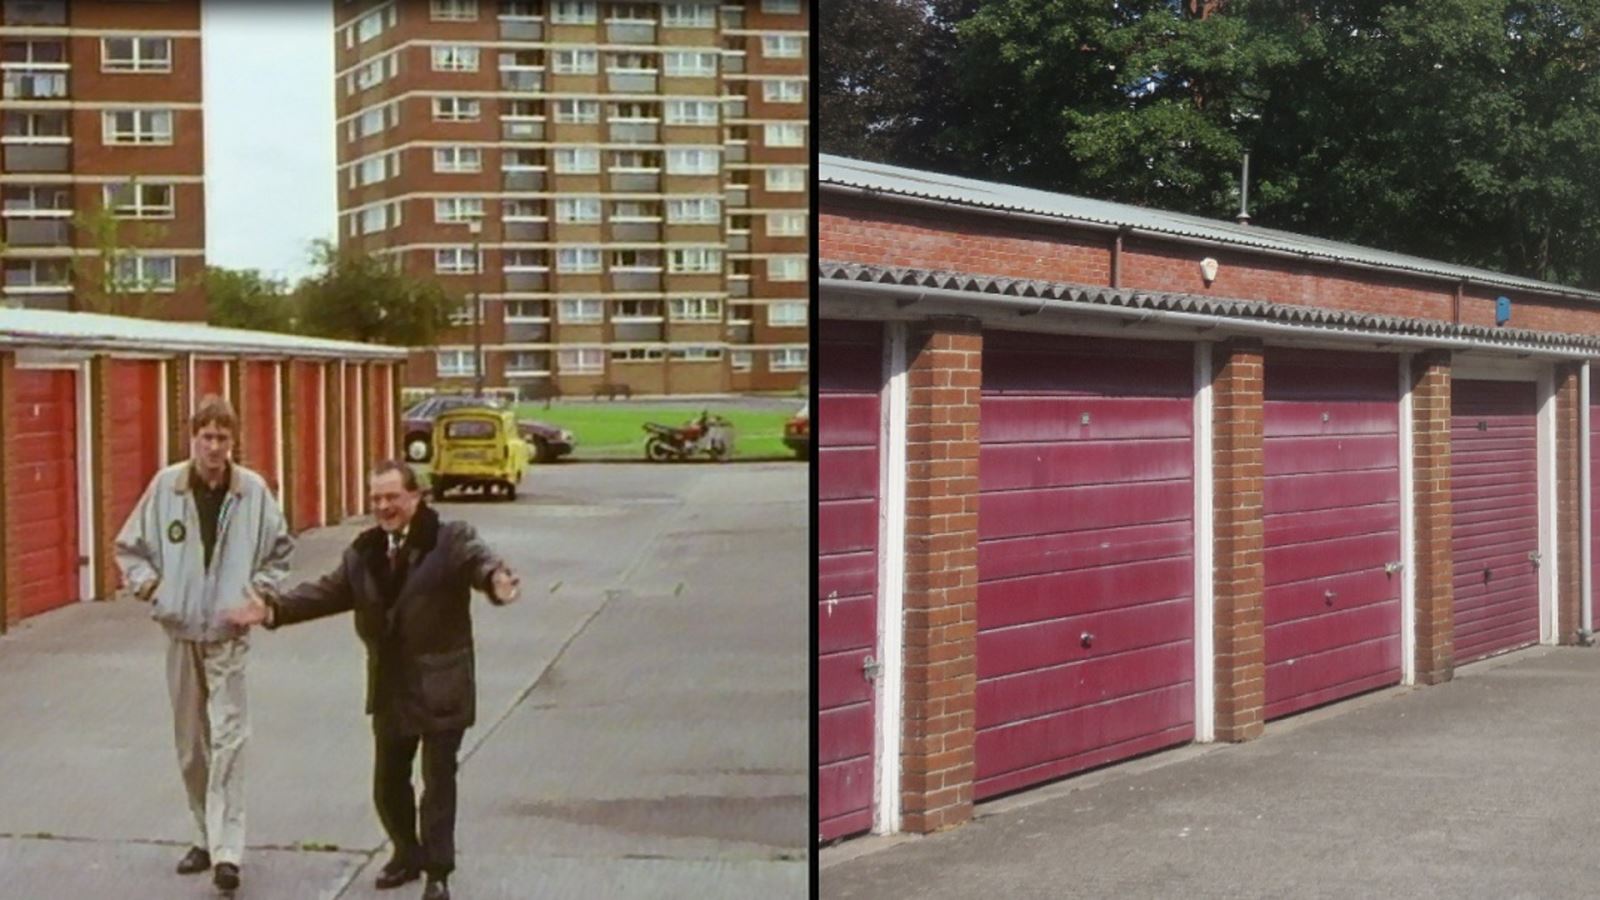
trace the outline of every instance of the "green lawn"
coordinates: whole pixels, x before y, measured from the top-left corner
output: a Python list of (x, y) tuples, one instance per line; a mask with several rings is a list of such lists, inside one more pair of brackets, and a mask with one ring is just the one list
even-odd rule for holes
[[(557, 403), (547, 409), (541, 404), (522, 404), (517, 407), (517, 418), (540, 420), (573, 431), (578, 443), (571, 459), (644, 459), (643, 447), (646, 434), (641, 426), (648, 421), (677, 427), (699, 415), (703, 407), (687, 405), (565, 404)], [(793, 410), (758, 410), (712, 407), (711, 412), (734, 423), (734, 458), (793, 458), (793, 454), (782, 443), (783, 427)]]

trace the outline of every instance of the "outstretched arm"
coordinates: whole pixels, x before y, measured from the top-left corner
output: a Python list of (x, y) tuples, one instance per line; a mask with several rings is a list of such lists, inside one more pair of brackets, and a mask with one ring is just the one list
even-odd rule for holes
[(260, 589), (253, 585), (247, 589), (245, 606), (224, 613), (225, 620), (239, 626), (264, 625), (270, 629), (349, 611), (353, 605), (353, 594), (345, 573), (346, 567), (342, 563), (331, 572), (319, 579), (303, 583), (288, 593), (280, 596), (264, 595)]
[(515, 601), (520, 596), (519, 579), (479, 536), (473, 526), (464, 522), (454, 524), (461, 532), (451, 546), (454, 553), (455, 571), (462, 573), (473, 587), (486, 593), (494, 604), (502, 605)]

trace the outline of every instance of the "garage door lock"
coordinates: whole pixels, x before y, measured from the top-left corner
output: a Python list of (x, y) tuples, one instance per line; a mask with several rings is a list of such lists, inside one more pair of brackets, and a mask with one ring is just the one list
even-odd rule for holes
[(865, 680), (874, 681), (878, 679), (881, 669), (881, 663), (876, 660), (873, 656), (869, 655), (863, 659), (862, 668), (863, 676)]
[(1541, 554), (1537, 551), (1532, 551), (1528, 554), (1528, 558), (1535, 568), (1540, 566), (1542, 559)]
[(1404, 563), (1397, 561), (1385, 563), (1385, 574), (1394, 574), (1400, 571), (1404, 568)]

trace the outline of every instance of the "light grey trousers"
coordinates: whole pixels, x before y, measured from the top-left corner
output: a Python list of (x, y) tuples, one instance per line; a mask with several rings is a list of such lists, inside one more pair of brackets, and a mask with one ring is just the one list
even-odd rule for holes
[(245, 823), (243, 775), (243, 749), (249, 734), (244, 677), (248, 643), (244, 637), (215, 643), (168, 639), (167, 670), (178, 762), (196, 827), (195, 846), (208, 850), (214, 863), (242, 863)]

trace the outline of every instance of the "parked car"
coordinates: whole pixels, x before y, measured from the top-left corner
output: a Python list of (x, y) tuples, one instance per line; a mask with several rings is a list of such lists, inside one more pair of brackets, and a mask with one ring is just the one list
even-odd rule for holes
[(519, 435), (511, 409), (480, 406), (456, 406), (439, 414), (434, 421), (433, 446), (436, 450), (431, 479), (434, 496), (439, 499), (445, 492), (458, 487), (479, 487), (494, 495), (515, 500), (517, 488), (530, 461), (530, 446)]
[(786, 446), (801, 459), (809, 459), (812, 449), (812, 440), (809, 416), (809, 404), (806, 404), (792, 417), (785, 424), (783, 440)]
[[(436, 394), (412, 406), (403, 414), (404, 438), (403, 448), (407, 460), (416, 463), (426, 463), (432, 458), (433, 419), (446, 410), (468, 406), (478, 406), (509, 410), (510, 406), (503, 400), (493, 397), (482, 397), (469, 394)], [(534, 460), (541, 463), (553, 462), (573, 452), (576, 441), (571, 431), (537, 420), (521, 419), (516, 422), (521, 438), (531, 447)]]

